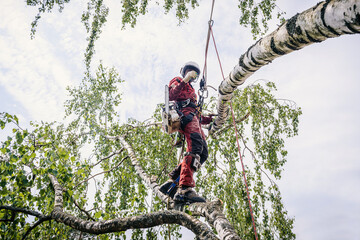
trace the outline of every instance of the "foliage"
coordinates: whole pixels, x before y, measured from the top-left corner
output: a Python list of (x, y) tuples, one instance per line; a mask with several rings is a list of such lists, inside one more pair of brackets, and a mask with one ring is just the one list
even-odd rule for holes
[[(0, 115), (0, 125), (3, 130), (13, 127), (12, 134), (1, 143), (0, 173), (0, 206), (10, 206), (34, 210), (46, 215), (52, 212), (54, 201), (54, 192), (50, 186), (48, 174), (54, 174), (64, 188), (64, 211), (84, 219), (103, 220), (132, 216), (168, 208), (152, 192), (137, 175), (127, 155), (118, 141), (109, 140), (105, 136), (113, 136), (124, 135), (133, 148), (143, 168), (161, 184), (167, 179), (167, 174), (179, 163), (179, 150), (171, 146), (175, 136), (166, 134), (156, 125), (148, 122), (142, 123), (130, 118), (126, 124), (117, 123), (116, 107), (121, 101), (119, 88), (122, 81), (114, 69), (107, 69), (100, 64), (95, 77), (87, 76), (78, 88), (68, 88), (71, 99), (66, 102), (66, 114), (71, 123), (31, 123), (31, 130), (20, 128), (17, 117), (4, 113)], [(272, 178), (280, 179), (282, 169), (286, 161), (284, 138), (297, 135), (299, 109), (294, 106), (275, 99), (272, 93), (275, 89), (274, 83), (267, 83), (265, 87), (258, 84), (250, 86), (234, 94), (233, 103), (236, 118), (239, 119), (250, 112), (250, 116), (244, 121), (237, 123), (246, 160), (246, 172), (250, 189), (253, 207), (260, 237), (264, 239), (293, 239), (292, 226), (294, 220), (288, 217), (282, 202), (278, 187)], [(219, 198), (224, 201), (226, 215), (233, 225), (242, 239), (254, 239), (245, 190), (236, 146), (234, 128), (228, 128), (216, 139), (208, 140), (210, 155), (208, 160), (197, 174), (198, 191), (209, 200)], [(11, 211), (2, 209), (0, 213), (0, 219), (11, 221), (0, 221), (0, 234), (5, 239), (20, 239), (38, 220), (21, 213), (15, 213), (13, 220)], [(88, 234), (84, 234), (51, 220), (42, 224), (31, 231), (29, 238), (54, 239), (93, 238)], [(130, 233), (132, 239), (169, 239), (181, 239), (180, 226), (170, 225), (143, 230), (135, 230)], [(126, 234), (122, 232), (99, 235), (99, 239), (126, 239)], [(160, 121), (161, 106), (159, 105), (153, 115), (153, 122)], [(215, 104), (212, 100), (207, 106), (207, 111), (213, 111)]]
[(100, 36), (102, 26), (106, 23), (106, 18), (110, 10), (104, 5), (103, 0), (90, 0), (88, 3), (87, 11), (82, 14), (81, 20), (84, 25), (89, 36), (87, 37), (88, 45), (86, 49), (85, 56), (85, 62), (88, 69), (89, 70), (92, 57), (95, 53), (94, 46), (95, 42)]
[[(258, 3), (253, 0), (239, 0), (239, 4), (238, 6), (241, 11), (241, 15), (239, 21), (241, 25), (246, 27), (249, 26), (254, 39), (258, 38), (260, 36), (264, 35), (268, 30), (268, 23), (272, 18), (274, 9), (276, 8), (276, 0), (262, 0)], [(282, 17), (285, 13), (278, 8), (276, 15), (278, 20), (279, 18), (282, 23), (286, 20)]]
[[(244, 118), (250, 112), (250, 116), (237, 125), (240, 138), (242, 154), (245, 164), (245, 168), (254, 214), (257, 221), (257, 228), (260, 239), (294, 239), (295, 235), (292, 231), (294, 219), (289, 218), (281, 200), (280, 191), (273, 178), (280, 179), (282, 170), (286, 160), (287, 150), (286, 152), (283, 138), (297, 136), (298, 128), (298, 118), (302, 111), (290, 100), (277, 100), (272, 93), (276, 88), (272, 82), (267, 82), (264, 88), (261, 84), (254, 84), (243, 89), (235, 91), (232, 102), (236, 120)], [(201, 172), (198, 176), (198, 184), (207, 198), (219, 198), (224, 201), (228, 218), (236, 228), (241, 239), (254, 239), (245, 185), (243, 180), (241, 164), (236, 143), (235, 129), (231, 127), (216, 138), (208, 141), (210, 152), (209, 158), (205, 166), (206, 170)], [(232, 117), (230, 117), (227, 124), (232, 125)], [(211, 108), (216, 107), (213, 102)]]
[[(239, 23), (241, 26), (250, 27), (254, 39), (255, 39), (265, 34), (268, 29), (268, 23), (272, 18), (273, 13), (276, 7), (276, 0), (261, 0), (258, 4), (252, 0), (239, 0), (238, 6), (241, 12)], [(104, 0), (88, 0), (87, 8), (82, 15), (81, 20), (85, 27), (88, 34), (87, 40), (88, 44), (85, 53), (85, 61), (87, 69), (89, 72), (91, 60), (95, 52), (95, 42), (100, 36), (102, 29), (106, 22), (109, 12), (109, 8), (104, 4)], [(128, 25), (135, 27), (139, 16), (147, 13), (153, 1), (149, 0), (121, 0), (121, 10), (122, 14), (121, 19), (123, 30)], [(162, 7), (163, 7), (165, 14), (174, 13), (180, 24), (189, 18), (189, 9), (199, 7), (199, 0), (164, 0)], [(38, 13), (31, 25), (31, 37), (34, 37), (39, 20), (44, 12), (51, 12), (57, 4), (60, 13), (64, 8), (66, 3), (70, 3), (70, 0), (49, 0), (45, 1), (33, 0), (27, 0), (26, 3), (29, 6), (38, 7)], [(283, 17), (284, 12), (277, 10), (277, 19), (284, 21)], [(160, 5), (159, 1), (155, 1), (155, 6)]]

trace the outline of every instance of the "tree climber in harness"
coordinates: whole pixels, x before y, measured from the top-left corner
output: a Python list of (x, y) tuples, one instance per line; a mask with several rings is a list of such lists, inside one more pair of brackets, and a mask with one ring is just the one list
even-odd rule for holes
[[(179, 132), (184, 135), (187, 145), (187, 151), (182, 161), (174, 170), (169, 173), (170, 180), (160, 186), (160, 191), (172, 197), (175, 201), (188, 203), (199, 202), (205, 202), (205, 199), (197, 194), (192, 188), (196, 186), (193, 177), (194, 172), (197, 171), (206, 160), (208, 156), (208, 149), (205, 136), (200, 124), (208, 124), (212, 122), (212, 117), (201, 116), (200, 112), (198, 111), (197, 96), (191, 83), (197, 80), (200, 73), (200, 67), (194, 62), (188, 62), (179, 70), (182, 77), (176, 77), (171, 80), (169, 84), (169, 101), (175, 101), (177, 106), (177, 111), (180, 116), (180, 127)], [(175, 193), (176, 187), (178, 186), (177, 190)]]

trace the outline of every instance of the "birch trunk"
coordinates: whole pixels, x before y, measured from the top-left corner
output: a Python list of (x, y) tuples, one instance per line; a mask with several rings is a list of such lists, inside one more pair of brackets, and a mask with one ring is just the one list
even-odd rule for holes
[(313, 43), (321, 42), (329, 38), (338, 37), (345, 34), (353, 34), (360, 33), (360, 0), (328, 0), (319, 3), (315, 6), (301, 13), (294, 16), (281, 25), (277, 30), (261, 39), (252, 46), (240, 57), (239, 62), (230, 73), (228, 77), (222, 81), (219, 87), (219, 94), (217, 106), (218, 116), (215, 120), (214, 124), (210, 130), (211, 135), (221, 128), (228, 116), (229, 108), (228, 104), (232, 97), (234, 90), (256, 71), (276, 58), (300, 49)]

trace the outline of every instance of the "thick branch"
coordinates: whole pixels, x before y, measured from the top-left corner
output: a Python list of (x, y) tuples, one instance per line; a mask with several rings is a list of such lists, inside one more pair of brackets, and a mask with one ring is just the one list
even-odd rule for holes
[(225, 121), (228, 115), (229, 108), (228, 104), (232, 97), (234, 90), (256, 71), (276, 58), (300, 49), (313, 43), (319, 42), (346, 34), (353, 34), (360, 33), (360, 0), (328, 0), (317, 4), (316, 6), (296, 15), (288, 20), (275, 31), (261, 39), (248, 49), (240, 58), (239, 62), (234, 68), (227, 78), (222, 81), (219, 87), (219, 95), (217, 107), (218, 116), (215, 120), (215, 123), (209, 133), (212, 134), (221, 128)]
[(4, 209), (9, 210), (14, 212), (18, 212), (34, 216), (40, 218), (45, 218), (45, 215), (42, 214), (36, 211), (30, 210), (23, 208), (16, 207), (10, 206), (0, 206), (0, 210)]
[(63, 212), (62, 187), (54, 176), (50, 175), (50, 179), (55, 191), (55, 202), (54, 209), (51, 214), (51, 218), (75, 229), (84, 232), (95, 234), (100, 234), (124, 231), (130, 229), (147, 228), (157, 226), (164, 224), (179, 224), (191, 230), (201, 239), (217, 239), (216, 235), (204, 224), (197, 219), (178, 211), (165, 211), (157, 212), (136, 216), (119, 219), (116, 219), (96, 222), (84, 220)]

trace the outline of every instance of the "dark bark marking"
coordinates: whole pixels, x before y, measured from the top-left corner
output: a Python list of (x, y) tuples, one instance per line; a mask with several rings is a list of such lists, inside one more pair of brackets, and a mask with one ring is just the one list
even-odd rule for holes
[(325, 4), (323, 6), (321, 10), (321, 19), (323, 23), (323, 24), (329, 31), (338, 36), (342, 35), (341, 34), (337, 32), (331, 27), (326, 24), (325, 17), (325, 12), (328, 5), (330, 1), (331, 0), (327, 0)]
[(298, 16), (299, 16), (299, 13), (296, 14), (296, 15), (292, 17), (287, 21), (286, 26), (287, 31), (291, 37), (292, 36), (295, 34), (300, 35), (302, 34), (302, 31), (300, 27), (296, 24)]
[(345, 24), (347, 28), (352, 32), (350, 33), (360, 33), (360, 30), (358, 30), (351, 25), (353, 24), (347, 21), (345, 21)]
[(230, 90), (229, 92), (223, 91), (219, 88), (218, 90), (220, 95), (227, 95), (232, 93)]
[[(229, 79), (231, 87), (233, 87), (235, 89), (238, 85), (236, 81), (238, 80), (232, 78), (230, 73), (229, 78)], [(240, 73), (239, 75), (242, 77), (243, 77)]]
[(297, 41), (292, 38), (289, 38), (289, 42), (290, 44), (298, 49), (302, 48), (301, 47), (298, 43)]
[(255, 60), (257, 59), (254, 58), (252, 54), (251, 55), (251, 59), (253, 63), (257, 66), (261, 66), (263, 65)]
[(321, 5), (322, 2), (318, 2), (320, 3), (316, 3), (318, 4), (311, 9), (313, 10), (314, 12), (316, 8), (320, 5)]
[(249, 62), (249, 65), (252, 67), (257, 68), (257, 65), (251, 62)]
[(239, 65), (244, 69), (249, 72), (254, 72), (257, 70), (252, 70), (247, 66), (245, 65), (243, 60), (245, 56), (245, 54), (241, 55), (241, 56), (239, 60)]
[(326, 34), (322, 31), (321, 30), (319, 26), (317, 25), (316, 24), (316, 28), (321, 35), (327, 38), (331, 37), (330, 36)]
[(301, 38), (299, 38), (298, 41), (303, 44), (306, 44), (310, 42), (305, 39)]
[(292, 50), (297, 51), (295, 50), (301, 49), (292, 45), (287, 42), (285, 42), (285, 46)]
[(278, 55), (284, 55), (285, 53), (285, 52), (279, 49), (277, 49), (274, 41), (274, 37), (271, 38), (271, 42), (270, 46), (273, 52), (277, 54)]
[(359, 26), (360, 24), (360, 15), (358, 12), (356, 15), (355, 21)]
[(306, 31), (305, 31), (307, 38), (312, 42), (322, 42), (322, 40), (319, 40), (314, 38)]

